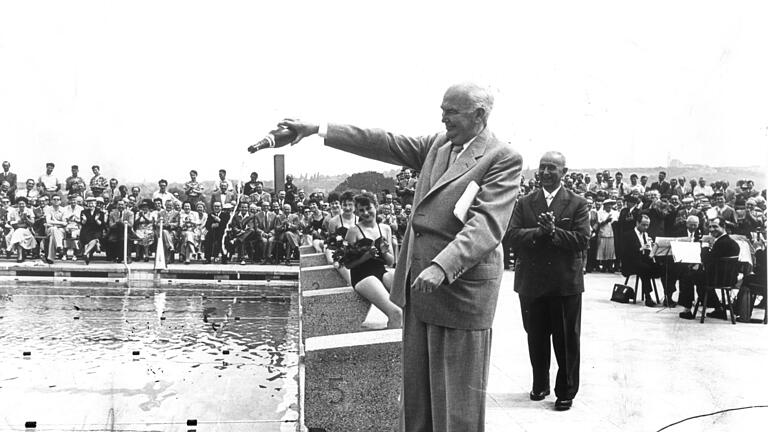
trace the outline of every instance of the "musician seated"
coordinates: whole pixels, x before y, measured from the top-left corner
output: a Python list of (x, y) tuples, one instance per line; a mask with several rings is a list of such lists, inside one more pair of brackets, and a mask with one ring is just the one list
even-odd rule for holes
[(638, 213), (635, 219), (635, 228), (625, 233), (623, 238), (622, 245), (621, 269), (624, 276), (636, 275), (641, 279), (642, 289), (645, 294), (645, 305), (649, 307), (657, 305), (651, 298), (651, 278), (660, 278), (663, 274), (663, 268), (655, 262), (652, 257), (652, 251), (654, 247), (654, 241), (647, 232), (651, 222), (649, 216), (645, 213)]
[[(728, 257), (738, 257), (740, 249), (738, 243), (725, 232), (725, 222), (724, 218), (718, 216), (709, 221), (709, 231), (712, 239), (702, 242), (701, 260), (703, 265), (694, 265), (688, 273), (682, 275), (680, 279), (680, 291), (679, 304), (686, 309), (678, 315), (682, 319), (694, 319), (691, 309), (693, 302), (693, 289), (695, 284), (699, 298), (703, 298), (706, 281), (704, 267), (714, 265), (718, 260)], [(706, 313), (710, 317), (726, 319), (726, 312), (716, 295), (709, 295), (708, 305), (702, 305), (703, 308), (710, 307), (714, 308), (714, 312)]]

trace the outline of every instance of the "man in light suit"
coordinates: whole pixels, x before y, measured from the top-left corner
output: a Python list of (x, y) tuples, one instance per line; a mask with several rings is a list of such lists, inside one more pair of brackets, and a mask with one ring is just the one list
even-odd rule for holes
[(564, 156), (558, 152), (546, 152), (540, 160), (539, 173), (542, 188), (520, 199), (515, 208), (510, 225), (510, 235), (517, 259), (514, 288), (520, 297), (523, 324), (528, 336), (529, 355), (533, 371), (533, 381), (530, 400), (543, 400), (550, 392), (549, 372), (550, 366), (550, 336), (558, 365), (558, 371), (555, 383), (555, 410), (569, 410), (579, 387), (581, 297), (584, 290), (582, 267), (583, 252), (587, 247), (591, 231), (587, 200), (561, 187), (561, 179), (567, 171)]
[[(491, 342), (491, 330), (503, 268), (501, 240), (506, 230), (519, 187), (522, 159), (509, 145), (501, 141), (485, 126), (494, 101), (488, 91), (474, 84), (468, 83), (451, 86), (445, 93), (441, 106), (446, 132), (415, 138), (391, 134), (381, 130), (334, 124), (323, 127), (294, 120), (285, 120), (280, 124), (298, 132), (295, 142), (316, 132), (325, 137), (325, 145), (367, 157), (421, 171), (415, 192), (411, 217), (399, 257), (390, 299), (404, 310), (402, 424), (406, 432), (439, 431), (484, 431), (485, 398)], [(464, 222), (453, 214), (455, 204), (473, 182), (480, 187), (470, 206)]]

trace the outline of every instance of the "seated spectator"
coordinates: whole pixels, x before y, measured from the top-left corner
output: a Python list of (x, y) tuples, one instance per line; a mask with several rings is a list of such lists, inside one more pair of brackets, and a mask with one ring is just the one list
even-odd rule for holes
[[(691, 270), (681, 275), (680, 280), (680, 291), (679, 304), (686, 309), (679, 314), (680, 318), (687, 319), (694, 319), (691, 310), (693, 303), (693, 289), (695, 284), (699, 298), (703, 298), (706, 277), (705, 268), (716, 264), (719, 259), (730, 257), (739, 257), (739, 245), (725, 231), (725, 221), (720, 216), (709, 221), (709, 232), (712, 238), (711, 242), (702, 243), (701, 260), (704, 266), (693, 266)], [(707, 317), (726, 318), (725, 311), (716, 295), (710, 295), (708, 305), (702, 305), (703, 308), (714, 307), (714, 312), (707, 313)]]
[(694, 197), (704, 196), (708, 198), (712, 196), (714, 192), (711, 186), (706, 184), (706, 180), (701, 176), (698, 181), (698, 185), (693, 188), (693, 193)]
[(102, 211), (96, 208), (96, 199), (90, 196), (86, 201), (86, 208), (80, 212), (80, 221), (81, 225), (80, 234), (80, 239), (83, 246), (83, 257), (87, 266), (89, 264), (95, 251), (100, 250), (100, 242), (104, 228), (107, 222), (105, 215)]
[(64, 244), (63, 244), (65, 252), (63, 256), (65, 260), (68, 255), (67, 251), (72, 249), (72, 260), (75, 261), (80, 250), (80, 243), (79, 241), (81, 225), (80, 226), (82, 208), (79, 204), (78, 200), (83, 198), (77, 195), (74, 195), (69, 198), (69, 203), (63, 210), (63, 215), (66, 222)]
[(757, 200), (753, 198), (746, 199), (744, 218), (739, 223), (739, 233), (746, 236), (751, 237), (753, 233), (764, 232), (763, 228), (766, 220), (764, 214), (757, 206)]
[(241, 265), (246, 265), (246, 254), (250, 249), (253, 238), (256, 234), (256, 207), (255, 203), (251, 208), (247, 203), (241, 202), (236, 213), (233, 217), (229, 227), (228, 242), (232, 248), (232, 256), (236, 250)]
[(718, 216), (723, 218), (726, 222), (726, 228), (728, 232), (732, 232), (736, 227), (737, 222), (736, 219), (736, 215), (734, 209), (726, 204), (723, 192), (717, 192), (712, 195), (712, 199), (715, 205), (707, 211), (707, 217), (711, 219)]
[[(36, 184), (34, 179), (28, 179), (25, 184), (25, 190), (21, 191), (21, 194), (17, 194), (16, 193), (17, 197), (22, 196), (26, 198), (28, 202), (40, 198), (40, 193), (38, 188), (36, 188)], [(46, 199), (48, 198), (46, 194)]]
[(283, 207), (283, 218), (279, 219), (277, 223), (282, 223), (282, 231), (283, 233), (282, 242), (285, 247), (285, 264), (290, 266), (290, 261), (300, 245), (299, 228), (300, 221), (298, 217), (295, 213), (292, 213), (290, 204), (286, 203)]
[(5, 198), (9, 199), (9, 201), (15, 201), (15, 195), (11, 188), (10, 182), (6, 181), (2, 181), (1, 183), (0, 181), (0, 199)]
[(108, 186), (108, 182), (106, 178), (100, 174), (100, 165), (93, 165), (92, 168), (93, 176), (90, 181), (90, 187), (92, 195), (95, 197), (103, 196), (104, 192)]
[[(133, 231), (134, 213), (131, 209), (126, 207), (126, 202), (121, 200), (117, 202), (116, 208), (109, 213), (107, 234), (105, 239), (106, 257), (108, 261), (121, 262), (125, 259), (124, 254), (124, 249), (127, 249), (129, 259), (132, 251), (131, 242), (125, 245), (125, 234), (128, 230), (128, 239), (136, 239), (137, 237)], [(94, 198), (91, 217), (96, 220), (97, 210), (96, 203)], [(81, 232), (81, 236), (85, 242), (85, 235)]]
[(118, 180), (115, 178), (110, 178), (108, 182), (108, 187), (104, 191), (101, 196), (104, 198), (106, 202), (111, 204), (114, 200), (116, 198), (120, 197), (120, 186)]
[(133, 229), (136, 236), (136, 259), (147, 262), (151, 253), (152, 246), (155, 242), (156, 234), (155, 235), (156, 214), (151, 211), (153, 204), (149, 199), (143, 199), (139, 205), (139, 211), (135, 216), (133, 224)]
[(179, 221), (180, 239), (181, 246), (179, 249), (180, 259), (183, 259), (184, 264), (189, 264), (192, 257), (197, 251), (197, 234), (200, 224), (200, 220), (196, 211), (192, 211), (191, 204), (188, 200), (182, 204), (182, 209), (178, 216)]
[(214, 202), (212, 206), (212, 211), (208, 216), (206, 222), (206, 238), (205, 263), (210, 263), (214, 259), (220, 257), (224, 264), (226, 259), (222, 256), (222, 241), (226, 227), (230, 217), (229, 213), (223, 211), (221, 202)]
[(313, 201), (310, 201), (309, 206), (310, 213), (308, 221), (309, 225), (309, 233), (311, 237), (311, 244), (315, 249), (316, 252), (323, 252), (326, 237), (326, 233), (323, 227), (327, 214), (321, 211), (318, 206), (317, 202)]
[(221, 181), (223, 182), (218, 183), (219, 189), (212, 193), (210, 203), (212, 209), (215, 202), (219, 202), (222, 206), (223, 209), (224, 204), (230, 203), (236, 201), (236, 197), (234, 193), (228, 190), (230, 183), (226, 181)]
[(205, 242), (207, 235), (207, 224), (208, 214), (206, 210), (204, 202), (198, 201), (195, 206), (195, 210), (197, 214), (199, 222), (198, 227), (195, 232), (195, 240), (196, 248), (198, 251), (197, 259), (202, 259), (201, 255), (203, 254), (203, 251), (207, 250)]
[(271, 200), (271, 195), (267, 192), (263, 190), (263, 186), (261, 182), (257, 182), (253, 188), (250, 194), (246, 194), (246, 196), (250, 197), (251, 202), (257, 204), (261, 202), (265, 202), (269, 203)]
[(64, 240), (66, 232), (65, 228), (68, 223), (64, 215), (64, 210), (61, 206), (61, 197), (54, 194), (51, 198), (51, 206), (47, 207), (46, 218), (47, 254), (45, 259), (45, 263), (52, 264), (56, 258), (61, 258), (63, 254)]
[(262, 264), (273, 263), (273, 259), (274, 245), (277, 240), (276, 235), (276, 214), (270, 211), (270, 202), (262, 202), (261, 211), (257, 213), (256, 217), (257, 225), (257, 236), (256, 240), (257, 254), (260, 254), (262, 258)]
[(393, 272), (387, 270), (387, 266), (391, 266), (395, 261), (391, 247), (392, 241), (392, 234), (388, 225), (377, 223), (375, 198), (369, 194), (362, 194), (355, 197), (355, 207), (359, 222), (347, 232), (346, 239), (351, 248), (359, 252), (345, 261), (345, 266), (350, 269), (352, 286), (359, 293), (387, 315), (388, 319), (387, 328), (398, 328), (402, 326), (402, 310), (389, 299), (389, 292), (391, 288), (393, 279)]
[(37, 246), (37, 242), (31, 228), (33, 224), (33, 215), (31, 211), (27, 206), (28, 200), (24, 197), (17, 197), (17, 208), (10, 211), (8, 215), (8, 221), (12, 229), (8, 242), (8, 248), (17, 255), (17, 262), (23, 262), (25, 258), (25, 251), (30, 251)]
[(6, 252), (6, 257), (10, 258), (11, 252), (9, 247), (10, 239), (10, 234), (12, 230), (8, 217), (12, 208), (10, 204), (11, 201), (6, 197), (0, 198), (0, 252)]
[(180, 212), (175, 206), (176, 201), (168, 200), (165, 203), (164, 208), (157, 213), (158, 219), (156, 225), (157, 236), (163, 235), (163, 244), (165, 251), (165, 256), (168, 263), (175, 263), (175, 252), (180, 249), (181, 227), (179, 218)]

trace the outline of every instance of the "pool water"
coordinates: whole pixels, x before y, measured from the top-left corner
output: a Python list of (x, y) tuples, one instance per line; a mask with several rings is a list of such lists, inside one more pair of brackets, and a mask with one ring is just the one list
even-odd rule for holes
[(33, 422), (37, 431), (80, 431), (84, 430), (135, 431), (295, 431), (297, 426), (297, 349), (298, 327), (296, 293), (291, 297), (265, 298), (237, 288), (132, 289), (127, 288), (25, 287), (0, 287), (0, 430), (23, 430)]

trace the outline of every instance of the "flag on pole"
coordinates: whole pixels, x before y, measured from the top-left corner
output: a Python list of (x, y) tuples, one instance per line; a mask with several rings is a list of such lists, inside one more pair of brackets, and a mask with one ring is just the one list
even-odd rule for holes
[(160, 219), (159, 233), (157, 241), (157, 247), (155, 255), (154, 270), (167, 268), (166, 261), (164, 253), (163, 236), (163, 221), (164, 220)]

